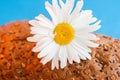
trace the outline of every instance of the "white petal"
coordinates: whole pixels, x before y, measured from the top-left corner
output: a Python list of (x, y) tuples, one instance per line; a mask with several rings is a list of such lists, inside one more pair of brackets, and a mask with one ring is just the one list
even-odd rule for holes
[(90, 24), (92, 22), (97, 20), (97, 18), (94, 18), (92, 14), (92, 11), (90, 10), (84, 10), (80, 13), (81, 15), (81, 19), (83, 23), (88, 24), (89, 23)]
[[(41, 60), (41, 63), (45, 64), (51, 60), (52, 60), (53, 57), (57, 57), (55, 56), (57, 53), (59, 48), (57, 44), (54, 42), (50, 45), (52, 46), (48, 49), (47, 50), (48, 54)], [(54, 52), (53, 50), (54, 48)], [(43, 53), (42, 52), (42, 54), (43, 54)]]
[(91, 59), (91, 57), (89, 53), (83, 50), (75, 44), (72, 44), (72, 45), (74, 48), (75, 49), (79, 52), (79, 55), (81, 59), (86, 60), (86, 58)]
[(37, 20), (30, 20), (29, 23), (30, 24), (33, 26), (41, 27), (39, 26), (41, 26)]
[(65, 4), (64, 4), (62, 0), (58, 0), (60, 1), (60, 6), (61, 4), (62, 9), (66, 10), (66, 11), (69, 15), (71, 13), (74, 6), (74, 0), (67, 0)]
[(55, 26), (57, 23), (57, 19), (53, 8), (49, 3), (47, 0), (45, 4), (46, 6), (45, 7), (48, 12), (50, 15)]
[(80, 63), (80, 59), (77, 51), (70, 45), (69, 44), (67, 48), (68, 52), (68, 60), (71, 65), (73, 62), (74, 61), (78, 63)]
[[(79, 39), (80, 42), (89, 47), (98, 47), (100, 45), (98, 44), (93, 42), (86, 39), (80, 38), (82, 39)], [(79, 37), (76, 36), (77, 40)]]
[(94, 19), (94, 21), (98, 19), (92, 17), (92, 11), (90, 10), (85, 10), (83, 11), (79, 14), (80, 15), (76, 17), (78, 18), (73, 19), (73, 21), (71, 23), (75, 28), (78, 27), (82, 28), (83, 27), (92, 23), (90, 22), (93, 22)]
[(84, 48), (89, 52), (91, 52), (91, 49), (85, 44), (78, 40), (81, 39), (76, 37), (75, 38), (76, 43), (80, 45), (80, 46)]
[(38, 58), (41, 58), (47, 56), (50, 52), (51, 51), (54, 44), (54, 41), (52, 42), (45, 47), (44, 46), (43, 50), (40, 50), (42, 51), (38, 54)]
[(79, 13), (82, 8), (83, 4), (83, 0), (81, 0), (77, 2), (75, 9), (74, 9), (72, 14), (75, 15), (73, 14)]
[(41, 39), (37, 42), (36, 47), (37, 49), (39, 47), (40, 49), (40, 45), (42, 49), (43, 44), (47, 43), (45, 44), (52, 42), (53, 40), (52, 39), (48, 37), (45, 37)]
[(76, 5), (76, 6), (71, 15), (71, 20), (74, 21), (79, 15), (79, 13), (82, 8), (83, 4), (83, 0), (79, 0)]
[(63, 68), (67, 65), (67, 51), (65, 46), (61, 46), (60, 48), (59, 55), (60, 63), (60, 67)]
[(54, 25), (53, 24), (49, 19), (44, 16), (45, 15), (40, 14), (40, 15), (36, 17), (34, 17), (47, 25), (49, 25), (50, 28), (53, 28)]
[(70, 14), (74, 6), (74, 0), (69, 0), (67, 4), (67, 9), (69, 14)]
[(87, 45), (83, 43), (78, 39), (81, 39), (77, 37), (76, 36), (74, 40), (78, 43), (76, 44), (82, 45), (80, 46), (86, 49), (86, 51), (91, 52), (91, 51), (90, 47), (89, 49)]
[(78, 32), (79, 30), (79, 34), (89, 33), (92, 32), (96, 31), (101, 28), (101, 25), (93, 26), (95, 25), (92, 26), (84, 27), (80, 29), (77, 28), (76, 31)]
[(67, 17), (68, 12), (66, 10), (66, 6), (62, 0), (59, 0), (59, 1), (61, 8), (56, 10), (58, 21), (58, 23), (66, 22), (67, 20), (68, 15)]
[(85, 43), (90, 47), (94, 47), (94, 48), (99, 46), (99, 44), (89, 41), (85, 40), (87, 41)]
[(49, 33), (49, 29), (46, 29), (38, 27), (31, 27), (31, 32), (29, 33), (33, 34), (37, 34), (44, 35), (48, 35)]
[(98, 21), (92, 25), (90, 26), (96, 26), (100, 24), (101, 22), (101, 20)]
[(60, 5), (62, 9), (66, 6), (65, 5), (63, 1), (61, 0), (59, 0)]
[(62, 21), (64, 22), (68, 22), (68, 24), (71, 20), (70, 14), (71, 14), (72, 9), (74, 5), (74, 0), (70, 0), (66, 1), (65, 5), (64, 2), (61, 0), (59, 0), (61, 7), (61, 12), (59, 13), (63, 16), (59, 16), (62, 17)]
[(85, 56), (86, 52), (89, 53), (87, 51), (81, 48), (81, 46), (74, 42), (73, 41), (72, 45), (78, 52), (79, 50), (79, 55), (81, 59), (86, 60), (86, 54)]
[(56, 23), (54, 23), (55, 27), (56, 25), (63, 22), (64, 16), (65, 15), (63, 10), (59, 7), (55, 7), (54, 5), (55, 16), (56, 20)]
[(79, 39), (80, 39), (82, 38), (76, 39), (78, 38), (75, 38), (72, 43), (75, 44), (84, 51), (89, 52), (91, 52), (91, 49), (88, 48), (87, 45), (86, 45), (79, 41)]
[(87, 33), (83, 32), (85, 33), (81, 33), (77, 32), (79, 33), (76, 32), (75, 36), (77, 36), (77, 37), (89, 40), (99, 40), (99, 38), (95, 35), (91, 33)]
[(77, 33), (79, 30), (79, 34), (85, 33), (88, 32), (86, 33), (91, 32), (93, 32), (101, 28), (101, 25), (99, 25), (100, 21), (96, 22), (95, 24), (83, 27), (80, 27), (76, 29)]
[(57, 9), (56, 11), (57, 13), (56, 15), (57, 21), (58, 22), (54, 25), (56, 25), (60, 23), (64, 22), (64, 12), (60, 9), (61, 10)]
[(49, 46), (44, 47), (44, 49), (36, 56), (39, 58), (45, 57), (49, 52), (51, 49), (51, 47), (53, 43), (51, 41), (51, 43), (47, 45)]
[(44, 38), (40, 40), (37, 44), (32, 50), (34, 52), (39, 52), (47, 46), (53, 41), (51, 38)]
[(93, 22), (97, 21), (97, 18), (95, 17), (93, 17), (89, 20), (91, 20), (90, 23), (95, 23)]
[(52, 70), (54, 70), (55, 66), (58, 70), (59, 68), (59, 62), (58, 64), (59, 60), (58, 62), (59, 58), (57, 56), (53, 58), (52, 63)]
[(50, 29), (50, 26), (40, 21), (34, 20), (30, 20), (29, 23), (30, 24), (34, 27), (46, 28)]
[(40, 35), (35, 35), (31, 37), (26, 38), (28, 39), (26, 40), (33, 42), (37, 42), (41, 39), (45, 37), (46, 36)]
[(74, 0), (68, 0), (66, 3), (64, 8), (63, 8), (66, 15), (65, 14), (66, 20), (65, 21), (69, 23), (71, 22), (72, 16), (71, 18), (71, 13), (73, 9), (74, 5)]
[(59, 8), (60, 8), (58, 4), (58, 0), (52, 0), (52, 3), (54, 7), (58, 9)]
[[(64, 16), (65, 15), (63, 11), (60, 7), (60, 5), (58, 5), (58, 0), (52, 0), (53, 6), (53, 8), (55, 13), (54, 17), (55, 15), (56, 21), (55, 20), (54, 25), (56, 25), (63, 22)], [(56, 22), (56, 23), (55, 24), (55, 22)]]
[[(59, 69), (59, 63), (58, 62), (59, 62), (59, 55), (58, 55), (58, 52), (59, 50), (57, 52), (53, 59), (52, 59), (52, 71), (56, 67), (57, 69)], [(60, 48), (59, 48), (60, 49)]]

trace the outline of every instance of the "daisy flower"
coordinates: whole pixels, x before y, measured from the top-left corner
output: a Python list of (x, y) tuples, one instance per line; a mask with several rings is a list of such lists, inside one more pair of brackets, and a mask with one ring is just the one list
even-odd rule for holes
[(41, 14), (39, 16), (35, 17), (35, 20), (28, 21), (31, 26), (31, 34), (33, 34), (33, 36), (32, 37), (28, 37), (27, 40), (31, 42), (36, 42), (36, 46), (34, 47), (32, 51), (35, 52), (39, 52), (38, 56), (36, 57), (41, 58), (41, 63), (45, 64), (50, 61), (51, 61), (51, 66), (52, 70), (56, 68), (59, 69), (59, 67), (62, 68), (64, 68), (67, 64), (68, 63), (72, 64), (74, 62), (80, 63), (81, 61), (82, 60), (91, 59), (91, 54), (90, 56), (91, 51), (90, 47), (98, 47), (99, 44), (93, 42), (93, 40), (98, 40), (99, 38), (95, 37), (97, 36), (92, 33), (100, 28), (100, 21), (97, 20), (97, 18), (93, 17), (92, 12), (91, 10), (81, 10), (81, 9), (83, 5), (83, 0), (78, 0), (74, 8), (75, 0), (66, 0), (65, 4), (62, 0), (52, 0), (52, 4), (50, 4), (47, 0), (45, 3), (45, 7), (52, 19), (53, 20), (48, 19), (48, 18)]

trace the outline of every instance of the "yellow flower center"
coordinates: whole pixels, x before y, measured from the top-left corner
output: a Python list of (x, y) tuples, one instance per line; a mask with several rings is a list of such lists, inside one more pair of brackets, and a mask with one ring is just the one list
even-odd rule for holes
[(74, 30), (70, 24), (66, 23), (61, 23), (57, 25), (53, 32), (55, 34), (54, 38), (55, 42), (59, 44), (60, 45), (67, 45), (68, 44), (73, 40), (74, 36)]

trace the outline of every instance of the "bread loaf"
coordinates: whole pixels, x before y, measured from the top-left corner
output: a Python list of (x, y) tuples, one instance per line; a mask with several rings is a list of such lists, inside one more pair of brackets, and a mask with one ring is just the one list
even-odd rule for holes
[(19, 22), (14, 22), (4, 25), (0, 27), (0, 80), (120, 80), (120, 40), (114, 39), (113, 38), (101, 35), (97, 35), (100, 39), (100, 40), (96, 42), (100, 44), (98, 48), (92, 48), (92, 52), (90, 53), (92, 56), (92, 60), (89, 60), (81, 61), (81, 63), (77, 63), (69, 64), (63, 69), (57, 69), (51, 70), (51, 62), (50, 62), (45, 65), (44, 65), (40, 63), (40, 59), (37, 58), (37, 53), (32, 52), (32, 49), (35, 45), (35, 43), (29, 42), (25, 39), (30, 36), (31, 36), (30, 31), (30, 27), (31, 27), (28, 23), (28, 21), (17, 21)]

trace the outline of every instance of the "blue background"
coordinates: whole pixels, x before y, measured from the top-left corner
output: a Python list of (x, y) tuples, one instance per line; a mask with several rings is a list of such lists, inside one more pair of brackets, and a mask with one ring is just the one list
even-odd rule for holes
[[(102, 27), (101, 29), (97, 31), (97, 33), (106, 35), (111, 36), (115, 38), (119, 38), (120, 40), (120, 30), (119, 32), (120, 28), (120, 0), (84, 0), (84, 4), (83, 9), (89, 9), (93, 10), (93, 15), (99, 19), (102, 20), (102, 24), (101, 22)], [(29, 20), (34, 19), (34, 17), (40, 14), (40, 13), (45, 15), (46, 16), (50, 18), (50, 17), (44, 7), (44, 2), (47, 1), (51, 2), (51, 0), (0, 0), (0, 25), (1, 25), (11, 22), (19, 20)], [(62, 0), (64, 1), (66, 0)]]

